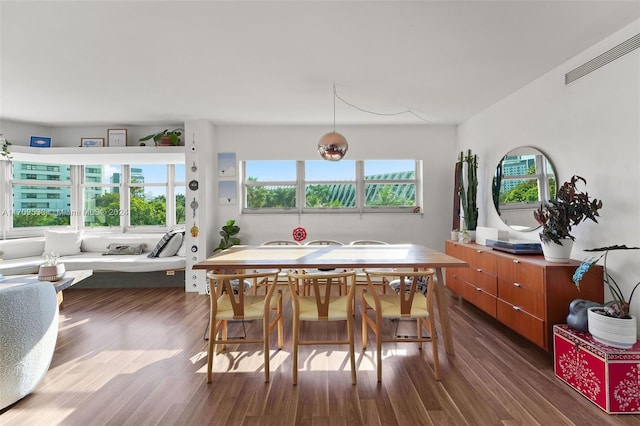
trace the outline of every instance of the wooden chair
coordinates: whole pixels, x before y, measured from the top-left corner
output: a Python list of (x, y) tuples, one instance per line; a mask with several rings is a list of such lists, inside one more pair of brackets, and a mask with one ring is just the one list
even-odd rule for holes
[[(433, 369), (436, 380), (440, 380), (437, 340), (435, 321), (432, 314), (434, 293), (433, 270), (384, 272), (370, 271), (365, 269), (368, 282), (368, 289), (363, 290), (362, 299), (362, 348), (366, 351), (368, 330), (370, 327), (376, 336), (377, 378), (380, 383), (382, 379), (382, 342), (417, 342), (421, 351), (423, 342), (431, 342), (433, 360), (434, 364)], [(417, 335), (413, 337), (404, 337), (383, 335), (383, 319), (409, 318), (416, 320)], [(374, 286), (373, 281), (382, 276), (399, 280), (400, 288), (397, 294), (379, 295)], [(422, 294), (418, 289), (421, 280), (429, 279), (426, 294)], [(423, 326), (428, 332), (427, 336), (423, 336)]]
[[(354, 322), (352, 310), (355, 291), (355, 275), (353, 271), (329, 273), (299, 273), (290, 270), (288, 274), (293, 312), (293, 384), (297, 384), (299, 345), (349, 345), (352, 384), (356, 385), (356, 373), (354, 347)], [(300, 325), (301, 321), (315, 322), (322, 321), (346, 321), (348, 338), (344, 340), (300, 340)], [(336, 296), (331, 294), (334, 281), (347, 281), (348, 290), (347, 294)], [(309, 283), (313, 288), (313, 295), (307, 296), (301, 294), (301, 287), (305, 283)]]
[[(331, 245), (345, 245), (341, 242), (336, 240), (310, 240), (303, 245), (306, 246), (313, 246), (320, 245), (318, 246)], [(313, 268), (309, 269), (309, 268), (302, 271), (305, 273), (315, 274), (320, 273), (324, 273), (329, 274), (337, 272), (335, 269), (327, 270)], [(341, 280), (335, 283), (339, 285), (340, 291), (340, 295), (346, 294), (346, 285), (345, 280)], [(309, 296), (311, 287), (305, 284), (303, 287), (303, 294)], [(341, 271), (345, 272), (346, 270)]]
[(305, 246), (316, 245), (345, 245), (341, 242), (336, 240), (310, 240), (304, 244)]
[[(349, 245), (388, 245), (389, 243), (383, 241), (375, 240), (354, 240), (349, 243)], [(385, 276), (380, 276), (380, 279), (374, 283), (381, 290), (383, 294), (386, 294), (389, 283), (389, 281)], [(367, 285), (367, 280), (366, 275), (362, 269), (358, 269), (356, 272), (356, 284), (363, 285)], [(368, 269), (371, 271), (384, 271), (393, 272), (396, 270), (392, 268), (376, 268), (374, 269)]]
[[(264, 246), (302, 246), (299, 242), (292, 240), (270, 240), (259, 245)], [(260, 280), (256, 279), (253, 283), (253, 294), (257, 296), (259, 288), (265, 288), (269, 284), (265, 282), (265, 279)], [(281, 271), (278, 275), (277, 284), (287, 285), (288, 280), (287, 275), (287, 271)], [(255, 270), (255, 272), (261, 272), (265, 270)], [(266, 289), (265, 292), (266, 295)]]
[[(276, 285), (269, 285), (266, 295), (245, 295), (245, 291), (234, 291), (234, 288), (241, 288), (238, 284), (256, 279), (267, 279), (274, 284), (281, 269), (275, 269), (256, 273), (220, 273), (208, 272), (207, 277), (209, 281), (210, 293), (210, 313), (207, 376), (207, 383), (211, 382), (213, 356), (217, 351), (217, 346), (221, 345), (223, 351), (227, 344), (248, 344), (263, 343), (264, 357), (265, 382), (269, 382), (269, 338), (273, 330), (277, 326), (277, 336), (278, 349), (282, 348), (283, 342), (282, 291), (276, 289)], [(227, 332), (228, 324), (230, 320), (263, 320), (263, 326), (262, 337), (253, 339), (229, 337)]]

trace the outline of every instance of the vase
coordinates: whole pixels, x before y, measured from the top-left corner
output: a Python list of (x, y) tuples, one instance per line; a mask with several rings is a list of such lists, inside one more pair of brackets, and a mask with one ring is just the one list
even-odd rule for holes
[(595, 340), (605, 345), (625, 349), (630, 349), (637, 341), (637, 322), (635, 316), (631, 315), (630, 319), (622, 318), (617, 318), (604, 315), (603, 307), (590, 307), (588, 310), (588, 326), (589, 332)]
[(568, 263), (569, 261), (573, 244), (573, 240), (567, 238), (560, 240), (562, 244), (558, 244), (552, 241), (544, 242), (546, 241), (541, 241), (541, 245), (545, 260), (549, 262), (562, 263)]
[(63, 278), (65, 273), (65, 267), (63, 263), (61, 263), (54, 265), (42, 265), (39, 267), (38, 280), (41, 281), (57, 281)]
[(567, 324), (574, 329), (581, 332), (588, 332), (588, 308), (593, 307), (600, 307), (603, 305), (592, 301), (581, 299), (574, 299), (569, 306), (569, 314), (567, 317)]

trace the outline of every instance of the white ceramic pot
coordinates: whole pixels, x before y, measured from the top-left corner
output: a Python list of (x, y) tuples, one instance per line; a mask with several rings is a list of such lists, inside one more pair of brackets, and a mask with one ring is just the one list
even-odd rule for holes
[(589, 332), (596, 341), (609, 346), (626, 349), (631, 348), (637, 341), (637, 322), (635, 316), (631, 315), (631, 319), (624, 319), (606, 316), (597, 312), (598, 310), (602, 311), (602, 307), (590, 307), (588, 310), (588, 328)]
[(57, 281), (63, 278), (65, 273), (65, 267), (63, 263), (59, 263), (59, 264), (47, 266), (48, 265), (41, 265), (39, 269), (38, 278), (41, 281)]
[(541, 241), (542, 250), (544, 255), (545, 260), (550, 262), (561, 263), (568, 263), (569, 261), (573, 244), (573, 240), (566, 238), (568, 239), (561, 240), (562, 244), (558, 244), (552, 241), (547, 242)]

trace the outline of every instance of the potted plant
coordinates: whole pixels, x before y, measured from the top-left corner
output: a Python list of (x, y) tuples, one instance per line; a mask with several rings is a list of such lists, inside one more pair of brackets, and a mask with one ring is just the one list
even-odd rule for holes
[(6, 138), (5, 139), (1, 133), (0, 136), (0, 155), (9, 161), (11, 161), (12, 157), (10, 152), (9, 147), (11, 144)]
[(183, 129), (177, 128), (170, 131), (167, 129), (165, 129), (160, 132), (151, 134), (139, 139), (140, 142), (144, 142), (148, 140), (153, 139), (156, 146), (176, 146), (180, 144)]
[(222, 236), (219, 245), (214, 251), (224, 250), (235, 245), (240, 244), (240, 239), (234, 236), (240, 232), (240, 227), (235, 224), (235, 220), (227, 220), (226, 225), (222, 226), (222, 230), (218, 233)]
[(614, 300), (601, 307), (588, 307), (588, 328), (594, 339), (608, 345), (623, 348), (630, 348), (637, 342), (637, 322), (635, 316), (630, 314), (630, 304), (636, 290), (640, 285), (640, 281), (631, 288), (629, 298), (626, 299), (620, 287), (607, 268), (607, 257), (610, 251), (619, 250), (639, 250), (640, 247), (628, 247), (624, 245), (615, 245), (585, 250), (589, 252), (598, 252), (602, 254), (584, 260), (576, 270), (573, 276), (573, 282), (580, 289), (580, 281), (586, 272), (595, 264), (603, 260), (603, 281), (607, 286)]
[(570, 181), (566, 182), (557, 190), (555, 198), (541, 204), (539, 208), (533, 212), (534, 218), (542, 227), (540, 234), (545, 259), (552, 262), (568, 262), (575, 237), (571, 233), (572, 227), (588, 219), (597, 223), (598, 210), (602, 208), (602, 201), (590, 198), (589, 194), (578, 189), (576, 184), (581, 181), (586, 185), (586, 180), (579, 176), (574, 175)]
[(461, 151), (457, 162), (463, 166), (460, 169), (460, 175), (458, 191), (460, 198), (463, 213), (464, 227), (470, 233), (471, 241), (475, 241), (475, 231), (477, 227), (478, 216), (477, 199), (477, 190), (478, 184), (477, 175), (478, 155), (472, 155), (470, 148), (466, 156)]

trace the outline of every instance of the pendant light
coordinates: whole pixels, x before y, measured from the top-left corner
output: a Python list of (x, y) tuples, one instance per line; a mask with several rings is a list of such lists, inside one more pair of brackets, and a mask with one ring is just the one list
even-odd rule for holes
[(342, 159), (348, 150), (348, 144), (346, 138), (341, 134), (335, 131), (335, 110), (336, 92), (335, 83), (333, 86), (334, 95), (333, 116), (333, 131), (325, 134), (320, 139), (318, 143), (318, 154), (325, 160), (334, 161), (338, 161)]

